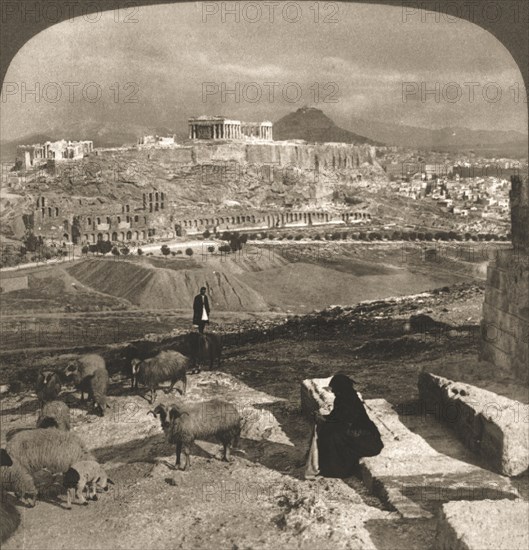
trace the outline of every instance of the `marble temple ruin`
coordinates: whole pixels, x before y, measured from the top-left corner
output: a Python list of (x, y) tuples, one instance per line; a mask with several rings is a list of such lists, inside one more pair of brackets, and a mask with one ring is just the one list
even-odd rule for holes
[(220, 139), (224, 140), (228, 139), (239, 140), (258, 140), (273, 141), (272, 132), (273, 123), (269, 121), (258, 122), (244, 122), (227, 118), (222, 116), (203, 116), (189, 118), (189, 139), (193, 140), (202, 139), (211, 140)]
[(27, 169), (44, 164), (49, 160), (76, 160), (81, 158), (93, 151), (93, 141), (71, 141), (62, 139), (54, 142), (48, 141), (42, 144), (23, 145), (17, 146), (16, 159), (16, 164), (22, 169)]

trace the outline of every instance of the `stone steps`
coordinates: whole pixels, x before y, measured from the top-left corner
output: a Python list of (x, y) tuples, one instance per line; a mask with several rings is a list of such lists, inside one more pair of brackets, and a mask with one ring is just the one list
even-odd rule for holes
[[(391, 506), (405, 519), (431, 520), (444, 503), (456, 500), (515, 499), (520, 495), (510, 480), (480, 466), (473, 456), (457, 438), (453, 432), (430, 415), (400, 417), (389, 402), (383, 399), (370, 399), (365, 401), (368, 413), (379, 429), (384, 443), (384, 448), (379, 456), (362, 459), (361, 465), (364, 482), (372, 492)], [(301, 393), (302, 409), (305, 416), (310, 419), (315, 409), (325, 413), (331, 409), (334, 396), (325, 389), (329, 382), (329, 378), (308, 380), (302, 383)]]

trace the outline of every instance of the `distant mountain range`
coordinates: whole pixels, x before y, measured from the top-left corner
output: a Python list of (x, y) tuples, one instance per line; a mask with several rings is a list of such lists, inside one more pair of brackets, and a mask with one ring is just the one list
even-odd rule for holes
[[(338, 142), (380, 145), (391, 145), (416, 149), (452, 152), (472, 150), (485, 156), (502, 156), (518, 158), (528, 157), (528, 136), (514, 131), (490, 130), (473, 130), (466, 128), (453, 128), (431, 129), (349, 117), (345, 129), (339, 126), (319, 109), (308, 107), (303, 107), (283, 117), (274, 123), (273, 134), (275, 140), (289, 140), (298, 139), (310, 142)], [(29, 135), (13, 141), (0, 142), (1, 160), (5, 162), (14, 162), (17, 145), (37, 143), (65, 138), (74, 140), (91, 139), (96, 147), (109, 147), (136, 143), (138, 137), (149, 134), (166, 135), (176, 134), (177, 140), (181, 141), (187, 137), (187, 128), (171, 129), (161, 126), (149, 127), (128, 122), (117, 124), (113, 122), (100, 123), (96, 122), (84, 123), (73, 122), (69, 124), (47, 129), (41, 133)]]
[(431, 129), (363, 119), (359, 118), (354, 118), (349, 121), (348, 127), (365, 136), (385, 143), (389, 145), (396, 145), (403, 147), (452, 151), (466, 149), (484, 150), (492, 148), (502, 149), (511, 148), (520, 150), (527, 155), (528, 141), (528, 136), (516, 131), (488, 130), (475, 130), (459, 127), (449, 127), (438, 129)]

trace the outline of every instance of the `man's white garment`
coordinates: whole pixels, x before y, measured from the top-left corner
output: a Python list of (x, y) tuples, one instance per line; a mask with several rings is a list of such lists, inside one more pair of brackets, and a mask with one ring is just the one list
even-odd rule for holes
[(203, 321), (207, 321), (208, 319), (207, 310), (206, 312), (205, 303), (205, 298), (203, 294), (202, 297), (203, 307), (201, 320)]

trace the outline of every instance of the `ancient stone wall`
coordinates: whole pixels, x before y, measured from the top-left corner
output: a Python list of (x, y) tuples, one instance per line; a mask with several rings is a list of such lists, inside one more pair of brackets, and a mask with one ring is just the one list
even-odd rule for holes
[(511, 205), (513, 249), (498, 255), (488, 268), (487, 283), (483, 313), (480, 358), (491, 362), (504, 371), (514, 374), (526, 383), (529, 379), (529, 178), (512, 177)]

